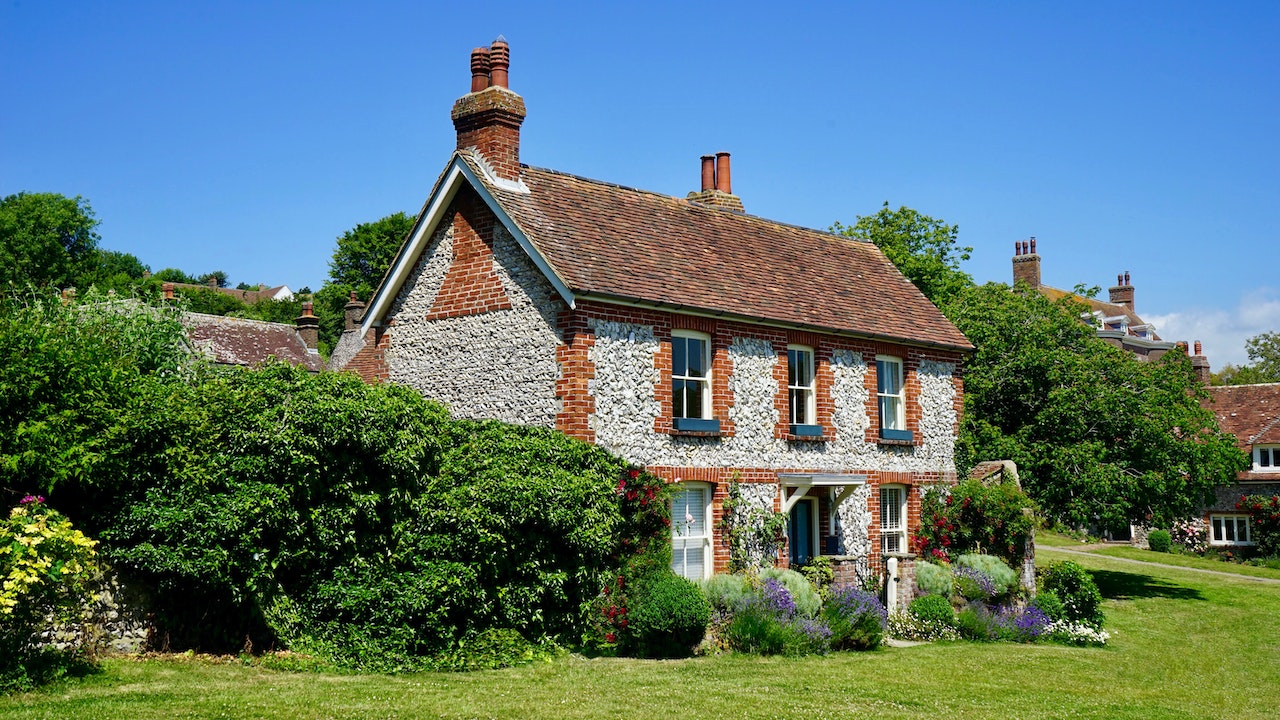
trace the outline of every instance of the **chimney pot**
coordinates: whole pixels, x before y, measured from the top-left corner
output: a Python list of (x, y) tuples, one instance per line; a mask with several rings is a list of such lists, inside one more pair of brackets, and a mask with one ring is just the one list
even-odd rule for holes
[(1123, 276), (1123, 274), (1118, 274), (1117, 277), (1117, 285), (1121, 287), (1124, 283)]
[(1015, 241), (1015, 257), (1021, 255), (1021, 241)]
[(350, 300), (344, 307), (344, 332), (357, 330), (365, 309), (365, 304), (359, 301), (356, 293), (353, 289), (350, 293)]
[(1124, 273), (1124, 282), (1123, 284), (1127, 286), (1131, 285), (1129, 271), (1126, 270)]
[(701, 158), (701, 192), (707, 192), (715, 189), (715, 155), (703, 155)]
[(727, 152), (718, 152), (715, 154), (716, 166), (715, 189), (726, 194), (732, 194), (731, 186), (730, 163), (730, 154)]
[(490, 78), (490, 52), (488, 48), (478, 47), (472, 50), (470, 65), (472, 76), (471, 93), (482, 91), (489, 86)]
[(305, 317), (314, 317), (313, 312), (313, 304), (310, 300), (302, 303), (302, 315)]
[(207, 285), (211, 288), (215, 289), (219, 287), (219, 283), (216, 276), (210, 276), (207, 281)]
[(1194, 342), (1194, 354), (1198, 356), (1203, 354), (1202, 351), (1202, 342), (1198, 340)]
[(175, 287), (173, 282), (164, 282), (162, 285), (163, 299), (168, 300), (173, 300), (175, 297)]
[(296, 329), (309, 351), (315, 351), (318, 347), (319, 319), (312, 314), (312, 302), (303, 302), (302, 307), (302, 314), (295, 321)]
[(489, 55), (490, 59), (490, 83), (494, 86), (505, 88), (509, 87), (508, 71), (510, 62), (510, 51), (507, 43), (501, 36), (491, 44)]
[(1030, 241), (1030, 252), (1035, 255), (1036, 251), (1036, 240), (1035, 236), (1031, 236)]

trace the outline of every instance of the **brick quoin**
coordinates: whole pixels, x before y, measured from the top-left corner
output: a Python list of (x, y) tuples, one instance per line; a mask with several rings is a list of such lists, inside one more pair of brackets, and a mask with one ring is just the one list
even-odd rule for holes
[(451, 207), (453, 218), (453, 259), (426, 319), (433, 320), (478, 314), (511, 308), (511, 303), (496, 269), (493, 250), (494, 232), (497, 220), (472, 188), (466, 187), (459, 192)]

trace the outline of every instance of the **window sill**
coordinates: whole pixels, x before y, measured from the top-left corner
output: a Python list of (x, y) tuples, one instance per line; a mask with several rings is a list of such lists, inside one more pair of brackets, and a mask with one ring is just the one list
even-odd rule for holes
[(782, 435), (783, 439), (793, 442), (824, 442), (828, 439), (825, 436), (825, 429), (820, 425), (789, 424), (788, 431)]
[(692, 434), (702, 436), (721, 436), (721, 427), (719, 419), (681, 418), (673, 418), (672, 423), (673, 434)]

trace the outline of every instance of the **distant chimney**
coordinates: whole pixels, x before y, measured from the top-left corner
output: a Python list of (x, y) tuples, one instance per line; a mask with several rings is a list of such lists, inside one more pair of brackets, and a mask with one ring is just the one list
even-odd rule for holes
[(173, 282), (165, 282), (162, 284), (163, 300), (175, 300), (175, 287)]
[(1211, 370), (1209, 361), (1203, 354), (1201, 342), (1198, 340), (1194, 342), (1194, 353), (1190, 359), (1194, 371), (1198, 381), (1203, 385), (1208, 385), (1210, 381)]
[(348, 303), (344, 306), (345, 320), (344, 331), (352, 331), (357, 330), (364, 314), (365, 304), (359, 301), (355, 291), (351, 291)]
[(298, 332), (309, 351), (316, 352), (318, 348), (319, 319), (313, 313), (313, 305), (311, 301), (302, 302), (302, 314), (295, 321)]
[(511, 181), (519, 180), (519, 150), (520, 128), (526, 115), (524, 100), (508, 88), (510, 56), (509, 46), (501, 36), (486, 51), (483, 47), (473, 50), (471, 56), (471, 92), (455, 101), (451, 115), (457, 134), (457, 146), (459, 150), (471, 149), (479, 154), (498, 178)]
[(1013, 281), (1015, 285), (1020, 282), (1025, 283), (1033, 289), (1039, 289), (1041, 285), (1041, 279), (1040, 256), (1035, 253), (1035, 238), (1031, 237), (1029, 241), (1015, 241), (1015, 255), (1012, 260), (1013, 266)]
[(207, 281), (208, 286), (213, 289), (217, 289), (219, 286), (219, 282), (217, 276), (210, 276)]
[(705, 155), (701, 157), (701, 191), (688, 193), (687, 199), (700, 203), (740, 213), (745, 213), (741, 199), (732, 194), (731, 185), (730, 156), (729, 152), (719, 152), (714, 155)]
[(1134, 289), (1130, 283), (1129, 271), (1126, 271), (1117, 277), (1118, 282), (1116, 286), (1109, 288), (1109, 301), (1113, 304), (1125, 306), (1129, 311), (1134, 311)]

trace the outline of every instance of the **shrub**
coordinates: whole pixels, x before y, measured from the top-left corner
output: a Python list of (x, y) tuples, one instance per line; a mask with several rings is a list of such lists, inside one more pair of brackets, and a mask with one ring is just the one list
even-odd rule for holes
[(920, 556), (945, 562), (959, 553), (978, 552), (999, 556), (1013, 566), (1022, 564), (1027, 539), (1034, 533), (1034, 503), (1015, 483), (1005, 482), (988, 485), (976, 480), (966, 480), (951, 488), (934, 487), (926, 492), (921, 504), (921, 528), (912, 538), (914, 548)]
[(936, 564), (928, 561), (917, 561), (916, 566), (916, 584), (918, 589), (928, 594), (941, 596), (948, 599), (953, 589), (953, 580), (952, 571), (949, 565)]
[(1031, 601), (1029, 606), (1034, 607), (1041, 611), (1051, 621), (1059, 621), (1065, 619), (1065, 611), (1061, 601), (1055, 591), (1048, 589), (1043, 589)]
[(797, 613), (796, 605), (784, 584), (775, 578), (765, 578), (749, 602), (737, 611), (724, 629), (727, 644), (734, 650), (770, 655), (798, 655), (827, 652), (833, 632), (822, 621), (809, 618)]
[(694, 647), (703, 639), (710, 618), (711, 608), (703, 594), (694, 583), (668, 570), (665, 576), (654, 580), (633, 597), (629, 615), (632, 631), (631, 640), (635, 654), (642, 657), (661, 658), (685, 657), (691, 654)]
[(979, 603), (971, 603), (962, 609), (956, 614), (955, 625), (961, 637), (971, 640), (982, 641), (991, 641), (999, 638), (1000, 629), (995, 617), (987, 608)]
[(839, 650), (865, 650), (877, 648), (882, 642), (887, 622), (887, 612), (877, 596), (854, 586), (836, 586), (832, 591), (830, 599), (824, 607), (822, 615), (831, 631), (831, 648)]
[(1043, 611), (1033, 605), (1029, 605), (1025, 608), (1011, 607), (1003, 607), (995, 614), (995, 623), (998, 629), (998, 634), (1001, 639), (1025, 643), (1035, 642), (1048, 634), (1051, 620)]
[(713, 610), (723, 616), (731, 614), (735, 609), (743, 606), (749, 599), (752, 592), (745, 576), (736, 574), (716, 574), (698, 583)]
[(915, 599), (910, 603), (908, 612), (911, 616), (928, 625), (952, 627), (955, 621), (955, 613), (948, 599), (940, 595), (927, 595)]
[(952, 625), (926, 622), (921, 620), (907, 612), (895, 611), (888, 616), (888, 634), (892, 637), (907, 640), (929, 642), (941, 640), (960, 640), (959, 634)]
[(1170, 529), (1172, 543), (1188, 552), (1199, 554), (1203, 553), (1207, 547), (1207, 534), (1205, 528), (1199, 520), (1180, 520), (1174, 522)]
[(94, 542), (73, 528), (65, 516), (45, 506), (43, 498), (27, 496), (0, 526), (0, 576), (4, 581), (0, 588), (0, 691), (30, 688), (56, 678), (78, 664), (75, 653), (35, 647), (37, 633), (48, 625), (50, 618), (57, 624), (81, 621), (90, 595), (89, 584), (96, 573)]
[(805, 617), (814, 617), (822, 607), (822, 599), (813, 586), (804, 576), (797, 572), (789, 569), (768, 568), (760, 572), (759, 577), (761, 581), (772, 579), (781, 583), (785, 588), (795, 606), (795, 612)]
[(1151, 531), (1148, 535), (1148, 543), (1150, 551), (1157, 552), (1166, 553), (1170, 551), (1172, 544), (1171, 534), (1165, 530), (1158, 529)]
[(1100, 606), (1102, 597), (1092, 577), (1083, 567), (1071, 561), (1062, 561), (1050, 564), (1045, 570), (1042, 577), (1042, 589), (1054, 592), (1061, 602), (1064, 621), (1083, 624), (1099, 629), (1103, 622), (1103, 616)]
[(991, 583), (994, 590), (993, 596), (1002, 596), (1008, 594), (1011, 589), (1015, 588), (1018, 580), (1017, 573), (1012, 569), (998, 556), (972, 553), (959, 556), (955, 559), (955, 564), (960, 567), (970, 568), (981, 572)]
[(829, 590), (834, 580), (834, 572), (830, 556), (817, 556), (810, 559), (800, 570), (802, 574), (818, 592), (820, 596), (825, 596), (825, 592)]
[(1242, 497), (1236, 505), (1237, 509), (1249, 512), (1253, 540), (1257, 543), (1257, 550), (1260, 555), (1268, 557), (1280, 557), (1280, 496), (1253, 495)]

